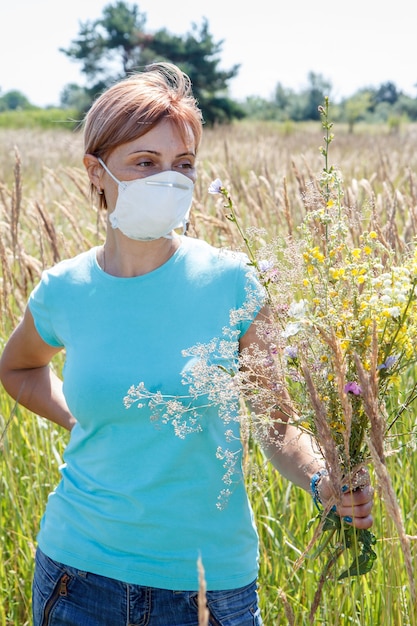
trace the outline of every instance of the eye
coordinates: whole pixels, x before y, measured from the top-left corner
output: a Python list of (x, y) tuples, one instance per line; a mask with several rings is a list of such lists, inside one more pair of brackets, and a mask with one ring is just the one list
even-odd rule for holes
[(181, 170), (194, 170), (195, 168), (195, 159), (188, 155), (184, 156), (175, 163), (174, 161), (174, 168)]

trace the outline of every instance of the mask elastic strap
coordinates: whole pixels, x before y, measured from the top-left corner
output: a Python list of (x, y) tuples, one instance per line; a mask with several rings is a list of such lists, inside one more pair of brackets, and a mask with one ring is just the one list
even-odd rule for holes
[(104, 162), (100, 157), (97, 157), (99, 162), (112, 179), (119, 185), (122, 185), (123, 187), (127, 186), (122, 182), (117, 179), (108, 168)]
[[(182, 223), (182, 235), (185, 236), (188, 228), (189, 221), (188, 219), (184, 219)], [(173, 239), (178, 237), (179, 235), (173, 229), (173, 235), (169, 234), (163, 236), (164, 238), (169, 239)]]

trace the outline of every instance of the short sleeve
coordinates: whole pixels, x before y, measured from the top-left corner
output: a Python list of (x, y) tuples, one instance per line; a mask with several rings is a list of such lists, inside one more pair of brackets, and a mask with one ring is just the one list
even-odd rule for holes
[(241, 303), (235, 310), (231, 311), (231, 325), (239, 327), (241, 335), (245, 334), (261, 309), (265, 304), (267, 300), (267, 296), (265, 288), (261, 283), (255, 267), (251, 265), (247, 256), (243, 254), (239, 269), (238, 287), (239, 291), (239, 299)]
[(50, 285), (49, 277), (47, 272), (43, 272), (41, 280), (31, 293), (29, 297), (28, 306), (34, 320), (35, 327), (43, 341), (54, 347), (63, 347), (62, 342), (55, 332), (52, 320), (52, 295)]

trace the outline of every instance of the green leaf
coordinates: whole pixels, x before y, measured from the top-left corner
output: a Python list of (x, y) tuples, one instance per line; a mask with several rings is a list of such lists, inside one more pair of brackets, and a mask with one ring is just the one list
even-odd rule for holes
[[(375, 545), (376, 539), (374, 535), (368, 530), (357, 531), (357, 541), (352, 543), (353, 560), (348, 569), (339, 574), (338, 581), (348, 577), (358, 576), (368, 573), (372, 568), (377, 556), (375, 552), (371, 546)], [(357, 547), (362, 547), (360, 552), (358, 555)]]

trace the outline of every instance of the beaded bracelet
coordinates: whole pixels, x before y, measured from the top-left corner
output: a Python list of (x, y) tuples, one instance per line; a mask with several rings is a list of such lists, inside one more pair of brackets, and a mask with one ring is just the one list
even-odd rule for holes
[(324, 468), (319, 470), (312, 476), (310, 484), (310, 488), (313, 500), (318, 509), (322, 503), (318, 490), (318, 486), (321, 479), (323, 475), (328, 475), (328, 471)]

